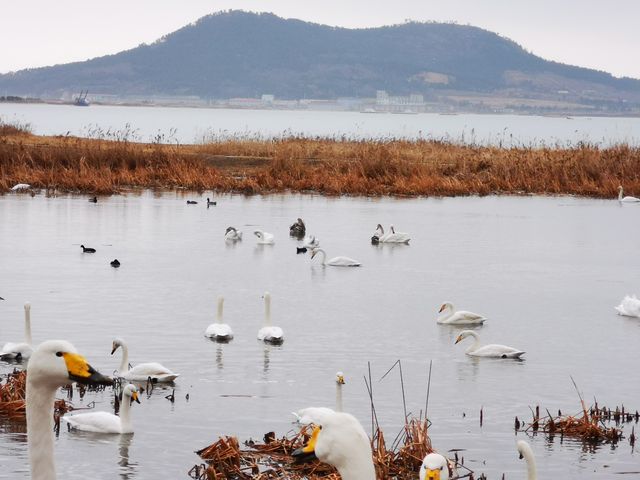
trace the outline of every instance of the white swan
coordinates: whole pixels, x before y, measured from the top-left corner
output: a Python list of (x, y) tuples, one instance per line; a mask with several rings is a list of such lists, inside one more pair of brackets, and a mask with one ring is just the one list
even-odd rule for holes
[(466, 350), (466, 354), (472, 356), (486, 357), (503, 358), (520, 358), (525, 352), (504, 345), (492, 344), (481, 346), (478, 333), (468, 330), (463, 330), (458, 336), (455, 342), (455, 344), (470, 336), (474, 338), (475, 340), (471, 347)]
[(320, 246), (320, 244), (319, 239), (318, 239), (314, 236), (308, 236), (304, 237), (302, 246), (306, 248), (316, 248)]
[(531, 448), (527, 442), (523, 440), (519, 440), (517, 443), (517, 449), (519, 453), (519, 458), (522, 459), (524, 458), (527, 466), (527, 480), (537, 480), (537, 473), (535, 459), (533, 452)]
[(20, 183), (15, 185), (11, 188), (11, 191), (15, 191), (26, 190), (31, 188), (31, 185), (29, 184)]
[(237, 230), (234, 226), (230, 226), (226, 229), (225, 236), (225, 240), (232, 241), (237, 241), (242, 240), (242, 232)]
[(342, 387), (345, 383), (344, 374), (340, 371), (336, 373), (336, 412), (343, 412), (343, 402)]
[(623, 187), (619, 185), (618, 190), (619, 192), (618, 197), (618, 201), (621, 202), (629, 203), (636, 202), (640, 202), (640, 199), (632, 196), (624, 196), (623, 198)]
[(223, 311), (224, 297), (220, 296), (218, 298), (216, 322), (209, 325), (206, 330), (204, 335), (218, 342), (226, 343), (233, 339), (233, 332), (230, 326), (226, 323), (222, 323)]
[(457, 478), (452, 475), (453, 473), (447, 458), (440, 454), (434, 452), (426, 455), (423, 460), (420, 470), (419, 477), (420, 480), (448, 480), (451, 478)]
[(464, 325), (482, 325), (487, 319), (487, 318), (475, 313), (467, 311), (456, 311), (454, 305), (450, 302), (444, 302), (439, 310), (439, 315), (437, 319), (437, 323), (441, 324)]
[(384, 229), (381, 224), (378, 224), (375, 232), (371, 239), (373, 244), (384, 243), (399, 243), (408, 244), (411, 239), (408, 233), (399, 232), (395, 232), (394, 226), (391, 224), (389, 233), (385, 234)]
[(32, 345), (30, 314), (30, 303), (24, 303), (24, 314), (25, 312), (24, 322), (25, 342), (19, 343), (6, 343), (0, 352), (0, 359), (4, 360), (11, 359), (21, 360), (28, 359), (31, 355), (33, 350)]
[(343, 256), (334, 257), (327, 261), (326, 258), (326, 252), (321, 248), (314, 248), (312, 252), (311, 258), (313, 259), (317, 254), (322, 254), (322, 265), (336, 266), (343, 267), (356, 267), (361, 266), (361, 263), (356, 260)]
[(376, 480), (376, 475), (372, 455), (371, 445), (368, 437), (359, 421), (348, 413), (333, 411), (327, 408), (311, 408), (301, 410), (296, 414), (302, 423), (315, 425), (310, 439), (306, 445), (293, 452), (293, 456), (299, 461), (303, 461), (316, 458), (335, 467), (343, 480)]
[(275, 344), (282, 344), (284, 340), (283, 330), (280, 327), (272, 326), (271, 317), (271, 296), (269, 292), (265, 292), (263, 296), (265, 308), (265, 314), (263, 327), (259, 331), (257, 337), (260, 340), (266, 343)]
[(52, 480), (56, 479), (54, 456), (54, 433), (53, 412), (56, 392), (58, 388), (75, 381), (86, 384), (96, 385), (100, 384), (107, 385), (112, 383), (111, 379), (103, 376), (91, 367), (69, 342), (59, 340), (45, 341), (37, 347), (32, 355), (27, 368), (26, 405), (27, 432), (31, 474), (31, 480)]
[(614, 307), (619, 315), (634, 317), (640, 317), (640, 300), (634, 295), (630, 296), (626, 295), (618, 306)]
[(133, 429), (131, 421), (130, 410), (131, 406), (134, 401), (140, 403), (138, 395), (138, 389), (132, 384), (127, 384), (122, 391), (122, 400), (120, 406), (119, 416), (111, 413), (102, 411), (63, 416), (61, 419), (70, 425), (71, 429), (97, 433), (118, 434), (126, 434), (133, 433)]
[(119, 347), (123, 352), (121, 364), (115, 376), (128, 380), (142, 382), (147, 381), (150, 377), (153, 382), (172, 382), (180, 375), (173, 372), (159, 363), (152, 362), (139, 364), (129, 369), (128, 356), (128, 347), (122, 339), (117, 338), (113, 340), (111, 354), (113, 355)]
[(258, 239), (257, 243), (265, 245), (270, 244), (268, 245), (273, 244), (275, 243), (274, 236), (273, 234), (267, 232), (259, 231), (261, 230), (257, 230), (253, 232), (258, 238)]

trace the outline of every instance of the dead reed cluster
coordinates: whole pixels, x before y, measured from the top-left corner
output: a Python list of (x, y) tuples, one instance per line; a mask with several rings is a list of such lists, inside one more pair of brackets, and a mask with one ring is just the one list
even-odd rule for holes
[(596, 197), (614, 197), (621, 183), (630, 195), (640, 195), (640, 148), (623, 145), (602, 148), (596, 145), (580, 144), (570, 148), (534, 147), (507, 148), (459, 145), (440, 141), (386, 139), (364, 140), (287, 137), (270, 140), (237, 138), (223, 139), (200, 145), (135, 144), (120, 136), (113, 140), (66, 137), (40, 137), (4, 129), (0, 131), (0, 193), (17, 183), (28, 183), (37, 188), (67, 192), (115, 193), (130, 188), (213, 190), (220, 192), (264, 193), (285, 191), (361, 195), (415, 195), (568, 194)]
[[(337, 480), (341, 477), (334, 468), (317, 460), (309, 463), (295, 463), (291, 455), (294, 450), (303, 446), (309, 439), (311, 430), (305, 426), (299, 431), (277, 439), (273, 432), (266, 433), (262, 443), (247, 440), (242, 449), (236, 437), (223, 437), (211, 445), (196, 452), (207, 463), (193, 466), (189, 473), (190, 477), (197, 480), (212, 480), (233, 478), (240, 479), (260, 479), (285, 478), (295, 480)], [(372, 453), (378, 479), (409, 479), (414, 480), (417, 476), (424, 456), (433, 451), (427, 429), (427, 421), (411, 419), (405, 425), (394, 441), (392, 447), (387, 447), (382, 431), (377, 427), (372, 442)], [(459, 478), (473, 478), (472, 472), (467, 469), (468, 473)]]

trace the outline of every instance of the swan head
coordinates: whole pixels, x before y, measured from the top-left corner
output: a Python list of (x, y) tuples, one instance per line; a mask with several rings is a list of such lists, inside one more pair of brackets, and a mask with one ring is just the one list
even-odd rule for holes
[(439, 310), (439, 313), (441, 313), (446, 310), (451, 311), (455, 308), (454, 307), (452, 303), (447, 301), (442, 304)]
[(31, 308), (31, 306), (29, 302), (26, 302), (24, 305), (24, 307), (25, 313), (29, 313)]
[(136, 386), (132, 384), (127, 384), (123, 390), (122, 393), (124, 397), (128, 397), (131, 405), (134, 401), (139, 404), (140, 404), (139, 396), (139, 392)]
[(236, 228), (232, 226), (231, 226), (227, 227), (227, 228), (225, 232), (225, 235), (232, 231), (235, 233), (237, 232)]
[(112, 385), (112, 379), (101, 374), (91, 367), (83, 356), (79, 354), (73, 345), (69, 342), (61, 340), (50, 340), (42, 343), (36, 348), (31, 357), (27, 369), (28, 381), (55, 387), (62, 386), (74, 381), (84, 384), (95, 385)]
[(395, 230), (393, 225), (390, 225), (390, 229), (393, 234), (395, 234)]
[(254, 231), (254, 235), (260, 239), (263, 239), (263, 235), (264, 236), (262, 231)]
[(619, 191), (623, 191), (623, 187), (620, 185), (617, 187)]
[(458, 336), (454, 344), (456, 344), (468, 337), (471, 336), (476, 336), (475, 332), (473, 332), (469, 330), (463, 330)]
[(420, 470), (419, 476), (420, 480), (442, 480), (449, 479), (450, 477), (449, 463), (445, 457), (436, 453), (430, 453), (424, 457)]
[(381, 234), (384, 234), (384, 230), (381, 224), (377, 224), (376, 229), (376, 231), (380, 231)]
[(336, 383), (341, 385), (345, 384), (345, 381), (343, 372), (340, 371), (336, 373)]
[(270, 301), (271, 297), (270, 292), (266, 291), (268, 292), (265, 292), (262, 296), (263, 299), (265, 299), (265, 301)]
[(124, 344), (125, 346), (124, 340), (123, 340), (120, 338), (115, 338), (112, 343), (112, 347), (111, 354), (112, 356), (120, 346), (121, 348)]

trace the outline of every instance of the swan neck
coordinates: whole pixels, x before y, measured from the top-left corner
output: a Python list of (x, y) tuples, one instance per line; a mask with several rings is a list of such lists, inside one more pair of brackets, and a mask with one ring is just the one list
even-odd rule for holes
[(32, 344), (31, 324), (30, 315), (30, 307), (25, 307), (25, 342), (30, 345)]
[(367, 444), (366, 447), (366, 451), (363, 444), (362, 451), (354, 452), (350, 456), (349, 461), (336, 467), (341, 476), (342, 480), (375, 480), (376, 478), (375, 470), (373, 465), (371, 449)]
[(621, 188), (619, 190), (618, 199), (620, 202), (623, 198), (623, 189)]
[(265, 314), (264, 325), (267, 326), (271, 326), (271, 300), (270, 296), (266, 296), (265, 299)]
[(218, 323), (218, 324), (222, 323), (223, 313), (223, 307), (224, 301), (221, 297), (218, 301), (217, 310), (217, 316), (216, 323)]
[(28, 449), (30, 461), (31, 480), (56, 480), (54, 457), (54, 429), (53, 412), (57, 387), (33, 384), (28, 375), (26, 390), (26, 410), (28, 445)]
[(322, 258), (321, 256), (322, 260), (321, 261), (322, 265), (326, 265), (326, 252), (322, 249), (317, 249), (318, 253), (321, 254)]
[(469, 334), (474, 340), (472, 345), (468, 348), (467, 352), (472, 352), (476, 350), (480, 347), (480, 341), (479, 337), (476, 333), (471, 331)]
[(338, 412), (342, 412), (343, 410), (342, 386), (342, 384), (337, 382), (336, 382), (336, 411)]
[(126, 344), (122, 343), (121, 343), (120, 347), (122, 350), (122, 357), (120, 366), (119, 370), (119, 374), (122, 375), (129, 371), (128, 362), (128, 348)]
[(528, 449), (524, 449), (523, 454), (527, 467), (527, 480), (537, 480), (537, 471), (536, 466), (535, 459), (531, 450), (527, 448)]
[(130, 413), (131, 407), (131, 397), (127, 395), (123, 395), (123, 401), (121, 402), (119, 415), (121, 423), (121, 433), (128, 433), (132, 431), (132, 426)]

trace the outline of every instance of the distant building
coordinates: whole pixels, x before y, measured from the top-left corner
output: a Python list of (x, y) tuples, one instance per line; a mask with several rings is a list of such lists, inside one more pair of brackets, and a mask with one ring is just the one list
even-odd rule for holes
[(379, 105), (389, 105), (390, 101), (390, 98), (388, 94), (385, 90), (377, 90), (376, 93), (376, 104)]
[(273, 94), (264, 94), (261, 96), (261, 100), (263, 104), (268, 104), (266, 105), (272, 104), (274, 103), (275, 97)]

